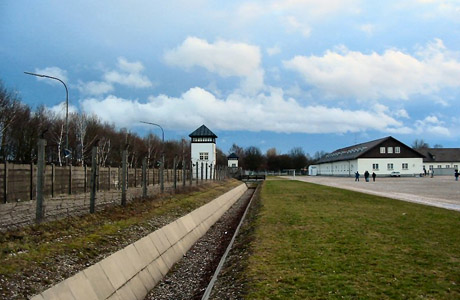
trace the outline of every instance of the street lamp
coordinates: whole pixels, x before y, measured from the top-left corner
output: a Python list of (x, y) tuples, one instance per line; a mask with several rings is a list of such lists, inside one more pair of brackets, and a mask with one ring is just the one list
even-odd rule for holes
[(160, 189), (163, 194), (164, 191), (164, 166), (165, 162), (164, 143), (164, 131), (162, 127), (158, 124), (149, 122), (141, 121), (140, 122), (142, 123), (156, 126), (160, 128), (162, 132), (162, 162), (160, 168)]
[(48, 78), (56, 80), (60, 82), (64, 85), (66, 92), (66, 113), (65, 120), (66, 126), (65, 130), (66, 134), (66, 143), (64, 151), (65, 157), (67, 157), (70, 153), (69, 149), (68, 130), (68, 89), (65, 83), (61, 79), (51, 76), (47, 75), (39, 74), (28, 72), (24, 72), (25, 74), (35, 76), (44, 78)]

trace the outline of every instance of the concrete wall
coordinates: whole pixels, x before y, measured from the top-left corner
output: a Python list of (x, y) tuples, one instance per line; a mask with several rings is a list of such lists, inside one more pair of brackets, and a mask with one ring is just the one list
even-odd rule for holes
[(122, 300), (137, 299), (144, 299), (147, 294), (166, 274), (171, 268), (192, 246), (240, 197), (248, 188), (243, 184), (219, 197), (205, 205), (152, 233), (86, 269), (33, 297), (32, 300), (59, 299), (79, 300), (114, 299)]

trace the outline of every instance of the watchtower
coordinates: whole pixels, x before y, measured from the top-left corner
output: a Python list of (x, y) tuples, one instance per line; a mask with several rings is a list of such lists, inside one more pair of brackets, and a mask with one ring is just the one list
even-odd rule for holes
[(228, 161), (228, 167), (231, 168), (238, 168), (238, 161), (239, 157), (234, 153), (232, 153), (227, 157)]
[(197, 177), (196, 167), (198, 164), (198, 178), (202, 178), (201, 177), (203, 173), (203, 179), (212, 179), (214, 173), (216, 161), (216, 140), (217, 136), (210, 130), (204, 125), (202, 125), (188, 136), (191, 138), (191, 159), (193, 164), (195, 165), (193, 173), (193, 178)]

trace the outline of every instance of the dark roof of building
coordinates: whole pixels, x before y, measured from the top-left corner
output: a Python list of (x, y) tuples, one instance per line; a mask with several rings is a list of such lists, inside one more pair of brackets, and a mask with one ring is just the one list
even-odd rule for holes
[[(351, 160), (356, 159), (362, 156), (367, 152), (381, 144), (386, 141), (391, 140), (395, 141), (405, 146), (403, 143), (390, 136), (383, 138), (363, 143), (350, 146), (336, 150), (334, 152), (327, 154), (320, 159), (317, 163), (326, 163), (330, 162)], [(417, 151), (412, 149), (414, 153), (418, 156), (423, 157), (423, 155)]]
[(201, 126), (189, 135), (189, 137), (208, 137), (217, 138), (217, 136), (210, 130), (204, 125)]
[(231, 153), (227, 158), (229, 159), (234, 158), (238, 159), (239, 158), (235, 153)]
[(460, 148), (426, 148), (425, 149), (421, 149), (418, 151), (425, 155), (425, 157), (423, 161), (426, 162), (460, 162)]

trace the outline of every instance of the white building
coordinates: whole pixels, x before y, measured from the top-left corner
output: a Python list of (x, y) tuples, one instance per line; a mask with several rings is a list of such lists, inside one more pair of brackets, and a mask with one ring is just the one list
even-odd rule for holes
[(425, 155), (425, 157), (423, 160), (423, 166), (427, 172), (430, 170), (434, 170), (434, 174), (441, 175), (452, 175), (454, 172), (454, 170), (459, 170), (460, 162), (460, 148), (426, 148), (418, 151)]
[(231, 168), (238, 168), (238, 161), (239, 157), (234, 153), (232, 153), (227, 157), (228, 161), (228, 167)]
[(366, 170), (371, 174), (374, 173), (378, 176), (390, 176), (392, 172), (398, 172), (402, 176), (413, 176), (423, 173), (423, 155), (415, 150), (390, 136), (384, 138), (336, 150), (320, 159), (317, 164), (311, 167), (311, 170), (315, 169), (317, 175), (340, 176), (353, 176), (358, 171), (362, 176)]
[(203, 125), (197, 129), (188, 136), (191, 138), (191, 159), (194, 166), (193, 169), (193, 178), (197, 178), (197, 174), (199, 179), (212, 179), (214, 176), (216, 161), (216, 140), (217, 136), (204, 125)]

